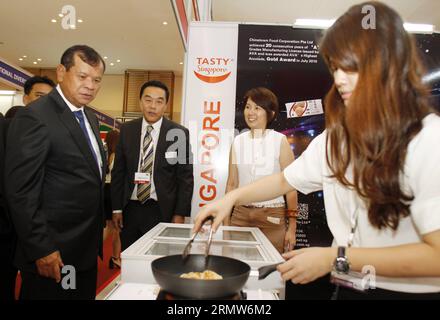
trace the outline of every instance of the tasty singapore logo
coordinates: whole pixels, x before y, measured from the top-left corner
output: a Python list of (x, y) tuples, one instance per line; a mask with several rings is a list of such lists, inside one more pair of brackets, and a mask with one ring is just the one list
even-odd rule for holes
[(231, 62), (234, 60), (230, 58), (216, 57), (196, 57), (196, 70), (194, 70), (194, 73), (197, 78), (207, 83), (218, 83), (223, 81), (229, 77), (231, 73)]

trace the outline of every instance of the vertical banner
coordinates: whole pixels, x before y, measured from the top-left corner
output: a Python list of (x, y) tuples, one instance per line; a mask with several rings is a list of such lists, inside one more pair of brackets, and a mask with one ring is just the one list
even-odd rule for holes
[(235, 102), (237, 59), (238, 25), (234, 23), (213, 23), (193, 22), (190, 26), (185, 75), (185, 96), (183, 110), (183, 122), (190, 132), (194, 163), (194, 194), (192, 204), (192, 218), (196, 215), (200, 207), (219, 198), (224, 194), (228, 171), (229, 149), (234, 136)]

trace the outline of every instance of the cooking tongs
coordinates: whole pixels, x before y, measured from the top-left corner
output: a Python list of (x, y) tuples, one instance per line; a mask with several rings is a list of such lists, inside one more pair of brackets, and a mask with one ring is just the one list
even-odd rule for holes
[[(192, 245), (193, 242), (199, 231), (195, 233), (194, 233), (189, 241), (185, 247), (183, 252), (182, 254), (182, 258), (185, 260), (188, 256), (190, 252)], [(210, 246), (211, 246), (213, 230), (211, 226), (211, 228), (209, 234), (208, 240), (205, 252), (205, 257), (207, 257), (209, 253)], [(213, 216), (209, 217), (204, 221), (204, 223), (210, 220), (212, 225), (213, 221)]]

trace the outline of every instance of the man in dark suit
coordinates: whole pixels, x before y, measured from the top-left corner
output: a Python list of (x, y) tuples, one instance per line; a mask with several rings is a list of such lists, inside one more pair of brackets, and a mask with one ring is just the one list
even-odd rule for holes
[(144, 117), (122, 124), (119, 142), (116, 149), (114, 166), (112, 172), (112, 193), (113, 221), (115, 225), (121, 232), (122, 251), (129, 246), (158, 223), (165, 222), (184, 223), (184, 217), (190, 215), (194, 181), (191, 151), (189, 141), (189, 132), (186, 128), (167, 119), (163, 116), (169, 100), (169, 91), (166, 85), (159, 81), (149, 81), (142, 86), (140, 92), (140, 107)]
[(7, 200), (18, 238), (15, 262), (21, 273), (22, 281), (21, 298), (26, 299), (94, 299), (96, 292), (97, 256), (102, 250), (104, 169), (106, 165), (104, 152), (99, 133), (98, 122), (94, 114), (84, 107), (94, 99), (100, 88), (102, 78), (105, 68), (105, 64), (99, 53), (87, 46), (73, 46), (65, 51), (57, 68), (57, 78), (59, 85), (51, 92), (17, 113), (10, 125), (7, 142), (5, 174)]

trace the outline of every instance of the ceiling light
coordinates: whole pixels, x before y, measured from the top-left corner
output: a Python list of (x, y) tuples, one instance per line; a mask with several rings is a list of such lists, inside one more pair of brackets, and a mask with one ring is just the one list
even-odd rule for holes
[(161, 24), (166, 25), (169, 23), (165, 21)]
[(408, 23), (404, 23), (404, 28), (409, 32), (425, 32), (432, 33), (434, 30), (434, 26), (430, 24), (420, 24)]
[(40, 58), (38, 58), (37, 61), (39, 61), (39, 62), (43, 60)]
[(81, 19), (76, 20), (79, 22), (77, 23), (82, 23), (84, 21)]
[(70, 25), (70, 29), (76, 29), (76, 26), (74, 25)]
[(17, 92), (11, 90), (0, 90), (0, 95), (13, 95)]
[(119, 59), (115, 61), (118, 63), (122, 61)]
[(32, 63), (36, 65), (38, 63), (35, 61)]
[(335, 19), (296, 19), (295, 24), (297, 26), (305, 26), (323, 28), (329, 28), (335, 21)]
[(21, 56), (24, 58), (27, 58), (27, 56), (25, 55)]
[(19, 61), (23, 61), (23, 58), (19, 58)]
[(52, 23), (56, 23), (58, 21), (56, 19), (52, 19), (51, 21)]
[(62, 18), (64, 16), (61, 12), (60, 14), (57, 15)]
[(181, 65), (183, 65), (183, 62), (178, 63)]
[(106, 56), (102, 57), (105, 59), (108, 59), (108, 57)]
[(114, 65), (113, 61), (112, 63), (110, 63), (111, 66), (115, 66)]

